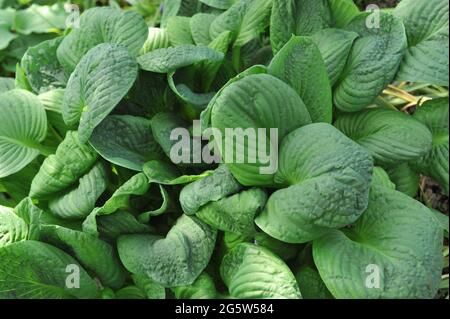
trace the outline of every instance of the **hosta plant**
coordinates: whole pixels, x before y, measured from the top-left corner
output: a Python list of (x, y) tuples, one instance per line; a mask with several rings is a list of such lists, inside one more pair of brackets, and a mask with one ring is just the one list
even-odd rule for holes
[[(121, 10), (116, 4), (84, 10), (77, 25), (56, 37), (29, 47), (17, 67), (16, 79), (0, 78), (0, 298), (434, 298), (441, 284), (443, 236), (448, 236), (448, 217), (421, 202), (416, 195), (424, 177), (434, 180), (449, 195), (448, 0), (402, 1), (395, 9), (363, 12), (350, 0), (165, 0), (159, 26), (150, 25), (134, 10)], [(249, 136), (239, 141), (231, 157), (226, 151), (228, 130), (263, 131), (252, 144)], [(262, 150), (274, 152), (275, 157), (238, 161), (250, 154), (262, 154)], [(431, 88), (416, 100), (405, 88)], [(402, 97), (415, 102), (404, 106), (397, 102)], [(212, 150), (221, 161), (210, 157)]]

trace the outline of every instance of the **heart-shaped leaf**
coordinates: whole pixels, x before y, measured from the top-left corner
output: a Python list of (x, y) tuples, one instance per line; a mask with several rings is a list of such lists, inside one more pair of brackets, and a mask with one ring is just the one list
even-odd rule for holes
[(216, 236), (216, 232), (211, 229), (205, 224), (194, 217), (189, 217), (183, 214), (177, 221), (165, 238), (148, 235), (127, 235), (123, 236), (118, 239), (118, 249), (121, 261), (129, 271), (134, 274), (146, 276), (165, 287), (173, 287), (192, 284), (205, 268), (208, 264), (214, 248)]
[(244, 243), (238, 245), (227, 254), (222, 261), (220, 269), (221, 276), (229, 291), (231, 296), (235, 298), (244, 299), (275, 298), (276, 299), (300, 299), (301, 295), (295, 278), (291, 271), (283, 261), (266, 249), (252, 244)]
[(374, 187), (371, 192), (369, 206), (360, 219), (349, 229), (331, 231), (313, 242), (313, 248), (314, 260), (327, 287), (336, 298), (434, 298), (440, 282), (440, 276), (442, 269), (442, 254), (441, 250), (442, 230), (428, 209), (420, 203), (396, 191), (383, 187)]
[(148, 161), (161, 158), (162, 151), (158, 144), (154, 139), (151, 130), (151, 122), (144, 118), (125, 115), (113, 115), (107, 117), (96, 127), (90, 140), (90, 143), (102, 157), (114, 164), (130, 169), (138, 171), (142, 171), (144, 164)]

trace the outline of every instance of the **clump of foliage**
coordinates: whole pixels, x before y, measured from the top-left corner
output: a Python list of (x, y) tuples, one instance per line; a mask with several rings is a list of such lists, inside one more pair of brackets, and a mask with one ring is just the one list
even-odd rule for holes
[(66, 19), (68, 15), (62, 3), (50, 4), (50, 1), (35, 1), (37, 4), (26, 5), (29, 1), (7, 1), (4, 0), (0, 2), (0, 75), (4, 76), (14, 72), (17, 64), (20, 60), (27, 49), (43, 41), (51, 39), (61, 34), (65, 27)]
[[(421, 174), (435, 180), (447, 195), (449, 190), (448, 63), (448, 0), (402, 1), (393, 11), (363, 12), (350, 0), (165, 0), (160, 27), (149, 26), (136, 10), (122, 10), (118, 5), (90, 8), (81, 15), (80, 26), (28, 49), (18, 65), (15, 80), (0, 77), (0, 217), (0, 298), (434, 298), (441, 285), (443, 238), (448, 236), (448, 217), (415, 200)], [(223, 133), (228, 128), (278, 128), (278, 170), (272, 174), (259, 174), (263, 163), (174, 164), (169, 155), (175, 143), (170, 137), (173, 128), (190, 127), (192, 120), (200, 120), (204, 128), (213, 127)], [(423, 96), (405, 104), (415, 91), (432, 85)], [(208, 142), (221, 139), (219, 134)]]

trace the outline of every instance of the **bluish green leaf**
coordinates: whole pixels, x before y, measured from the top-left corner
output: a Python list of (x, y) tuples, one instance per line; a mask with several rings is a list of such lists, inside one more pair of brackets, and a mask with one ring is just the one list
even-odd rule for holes
[[(35, 241), (23, 241), (14, 243), (0, 249), (0, 298), (13, 299), (61, 299), (84, 298), (95, 298), (97, 294), (97, 287), (95, 282), (79, 264), (76, 260), (61, 250), (47, 244)], [(79, 273), (78, 287), (73, 279)]]
[(392, 13), (401, 18), (405, 26), (408, 42), (408, 49), (404, 57), (397, 75), (397, 80), (425, 83), (430, 83), (448, 86), (449, 54), (449, 2), (445, 0), (432, 0), (424, 1), (402, 0)]
[(313, 248), (314, 260), (327, 287), (336, 298), (384, 298), (391, 299), (396, 298), (434, 298), (441, 280), (442, 262), (442, 230), (427, 208), (413, 199), (396, 191), (383, 187), (374, 187), (371, 192), (369, 207), (358, 221), (349, 229), (332, 231), (313, 242)]
[(283, 140), (280, 150), (280, 166), (275, 178), (282, 184), (292, 185), (287, 188), (276, 191), (270, 196), (266, 206), (261, 214), (255, 220), (256, 224), (266, 233), (275, 238), (288, 243), (303, 243), (319, 237), (334, 228), (341, 228), (357, 220), (367, 207), (373, 167), (373, 163), (369, 153), (329, 124), (321, 123), (316, 123), (299, 128), (290, 134)]
[(125, 115), (112, 115), (107, 117), (96, 127), (90, 140), (90, 143), (97, 152), (104, 158), (114, 164), (137, 171), (142, 171), (144, 164), (151, 160), (161, 158), (162, 151), (152, 135), (150, 121), (144, 118)]
[(192, 19), (188, 17), (177, 16), (169, 18), (167, 22), (166, 29), (169, 40), (171, 46), (190, 45), (194, 44), (193, 36), (191, 33), (190, 20)]
[(11, 208), (0, 206), (0, 248), (6, 246), (15, 242), (22, 241), (27, 239), (28, 231), (27, 225), (24, 220), (15, 214)]
[(322, 122), (331, 123), (332, 117), (332, 94), (325, 64), (317, 47), (311, 39), (307, 37), (292, 37), (289, 41), (277, 54), (273, 59), (268, 68), (269, 74), (273, 75), (289, 84), (299, 95), (305, 104), (311, 116), (312, 122)]
[(401, 112), (385, 109), (369, 109), (357, 113), (340, 115), (336, 122), (335, 126), (345, 134), (365, 148), (371, 153), (375, 160), (376, 164), (383, 166), (389, 166), (416, 159), (426, 154), (430, 151), (432, 144), (432, 138), (431, 133), (427, 127), (408, 115)]
[(57, 3), (52, 6), (45, 6), (33, 5), (23, 10), (16, 11), (14, 18), (14, 28), (18, 33), (28, 35), (32, 33), (41, 33), (56, 32), (60, 30), (65, 29), (68, 13), (66, 12), (62, 3)]
[(183, 67), (207, 60), (214, 61), (220, 61), (224, 58), (223, 54), (207, 47), (190, 45), (180, 45), (182, 46), (161, 49), (155, 50), (146, 54), (139, 56), (137, 60), (140, 66), (144, 70), (159, 73), (169, 73)]
[(21, 60), (21, 65), (33, 90), (38, 93), (42, 93), (57, 88), (62, 88), (66, 85), (68, 77), (60, 64), (56, 56), (56, 50), (64, 38), (60, 37), (54, 39), (45, 41), (35, 46), (29, 48)]
[(144, 235), (129, 235), (121, 236), (118, 240), (118, 249), (121, 261), (129, 271), (134, 274), (146, 276), (165, 287), (173, 287), (192, 284), (208, 264), (214, 248), (216, 236), (216, 232), (211, 229), (205, 224), (194, 217), (189, 217), (183, 214), (177, 221), (164, 239), (158, 236)]
[[(131, 11), (123, 12), (111, 7), (97, 7), (85, 11), (80, 18), (80, 27), (72, 30), (63, 40), (57, 51), (57, 55), (60, 62), (68, 72), (72, 72), (85, 54), (91, 49), (101, 43), (120, 44), (127, 48), (131, 56), (137, 56), (147, 38), (148, 32), (148, 28), (144, 20), (138, 13)], [(122, 83), (126, 82), (125, 79)]]
[(172, 288), (176, 299), (216, 299), (218, 295), (213, 279), (207, 273), (203, 272), (195, 281), (193, 284), (189, 285)]
[[(339, 109), (348, 112), (354, 112), (365, 108), (372, 103), (375, 99), (394, 78), (396, 74), (407, 46), (406, 36), (404, 27), (400, 19), (387, 13), (381, 12), (373, 13), (361, 13), (348, 24), (345, 28), (346, 31), (355, 32), (360, 35), (355, 41), (349, 55), (347, 63), (337, 83), (334, 92), (334, 102)], [(368, 21), (371, 14), (379, 14), (379, 25), (371, 25)]]
[(240, 299), (300, 299), (301, 295), (295, 278), (291, 271), (285, 263), (275, 255), (265, 248), (246, 243), (243, 243), (238, 245), (227, 254), (222, 261), (220, 269), (222, 279), (226, 285), (231, 296)]
[(78, 181), (78, 179), (88, 172), (94, 164), (98, 156), (94, 149), (87, 145), (80, 143), (77, 132), (69, 131), (64, 140), (59, 146), (55, 154), (46, 158), (41, 167), (38, 173), (34, 178), (31, 185), (30, 196), (37, 199), (46, 198), (50, 197), (55, 194), (66, 189)]
[(312, 35), (312, 39), (319, 49), (325, 63), (327, 70), (330, 82), (332, 86), (337, 82), (344, 69), (347, 62), (348, 56), (354, 41), (358, 36), (358, 34), (354, 32), (349, 32), (344, 30), (331, 28), (319, 31)]
[(101, 281), (103, 285), (113, 288), (119, 288), (125, 283), (125, 272), (118, 259), (115, 251), (111, 245), (97, 238), (86, 233), (58, 226), (50, 225), (46, 225), (42, 227), (42, 240), (57, 246), (61, 245), (61, 248), (67, 247), (70, 251), (85, 268), (95, 273)]
[(69, 126), (73, 126), (80, 122), (78, 129), (80, 142), (84, 143), (87, 142), (96, 126), (107, 116), (128, 92), (136, 79), (138, 70), (137, 64), (135, 60), (123, 46), (115, 44), (100, 44), (92, 49), (83, 57), (70, 77), (65, 91), (63, 109), (62, 109), (64, 120)]
[(415, 112), (413, 117), (427, 126), (432, 133), (433, 140), (433, 144), (430, 152), (415, 161), (411, 162), (411, 167), (418, 172), (430, 177), (437, 181), (447, 195), (449, 192), (449, 98), (442, 98), (426, 102)]
[(225, 197), (238, 192), (242, 187), (235, 179), (226, 166), (221, 166), (211, 175), (187, 185), (183, 189), (180, 194), (180, 203), (183, 210), (187, 215), (193, 215), (204, 205), (212, 201), (217, 201)]
[(235, 3), (227, 10), (217, 17), (212, 23), (210, 27), (210, 35), (213, 39), (217, 37), (225, 31), (231, 31), (233, 35), (234, 47), (241, 47), (264, 32), (264, 31), (269, 25), (272, 2), (271, 0), (248, 0), (246, 1), (239, 1)]
[(107, 178), (105, 169), (102, 163), (99, 162), (92, 167), (92, 169), (80, 178), (78, 184), (62, 194), (54, 197), (49, 202), (49, 208), (52, 213), (57, 216), (66, 219), (77, 219), (86, 217), (94, 208), (97, 200), (105, 190), (107, 186)]

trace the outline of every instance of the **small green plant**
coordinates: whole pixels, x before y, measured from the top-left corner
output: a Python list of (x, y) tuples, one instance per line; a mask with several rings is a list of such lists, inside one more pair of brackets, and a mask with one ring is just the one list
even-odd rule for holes
[[(123, 10), (118, 3), (86, 9), (68, 31), (29, 48), (18, 63), (15, 79), (0, 78), (0, 298), (434, 298), (442, 287), (443, 239), (448, 236), (448, 217), (415, 199), (421, 174), (434, 180), (449, 195), (448, 0), (402, 1), (394, 10), (361, 12), (351, 0), (165, 0), (161, 16), (146, 21), (136, 8)], [(235, 135), (232, 157), (226, 151), (229, 129), (244, 131), (244, 136)], [(265, 171), (267, 164), (262, 150), (273, 151), (276, 170)], [(239, 160), (256, 153), (256, 160)], [(187, 132), (181, 141), (174, 132)], [(173, 159), (187, 152), (183, 162)], [(410, 92), (423, 92), (419, 98)]]

